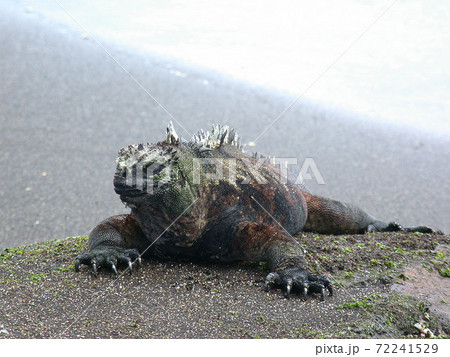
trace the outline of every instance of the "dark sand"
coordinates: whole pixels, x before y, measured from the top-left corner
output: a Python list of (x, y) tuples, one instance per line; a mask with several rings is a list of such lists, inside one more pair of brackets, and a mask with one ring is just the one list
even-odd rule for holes
[(312, 294), (304, 302), (295, 293), (289, 300), (284, 298), (280, 290), (264, 291), (264, 278), (267, 273), (263, 265), (255, 263), (224, 265), (147, 261), (131, 276), (125, 274), (116, 279), (112, 273), (102, 270), (96, 278), (87, 266), (75, 274), (73, 266), (75, 256), (86, 247), (86, 240), (81, 238), (53, 241), (0, 251), (0, 338), (343, 338), (419, 338), (421, 333), (414, 325), (419, 323), (437, 336), (448, 338), (450, 317), (449, 301), (450, 279), (442, 276), (450, 273), (450, 240), (447, 236), (385, 233), (349, 236), (321, 236), (313, 234), (299, 235), (299, 242), (307, 248), (306, 258), (312, 271), (326, 274), (333, 282), (335, 293), (321, 302)]

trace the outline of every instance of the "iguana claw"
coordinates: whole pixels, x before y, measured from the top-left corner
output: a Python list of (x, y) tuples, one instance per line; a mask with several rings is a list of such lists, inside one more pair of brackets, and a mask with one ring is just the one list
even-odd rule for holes
[(439, 230), (435, 230), (427, 226), (422, 226), (404, 227), (396, 222), (391, 222), (387, 224), (379, 221), (375, 223), (368, 226), (367, 231), (370, 232), (404, 232), (423, 233), (443, 235), (443, 232)]
[(300, 292), (303, 300), (306, 300), (308, 292), (312, 292), (319, 293), (321, 302), (325, 299), (325, 290), (328, 290), (330, 296), (334, 295), (331, 283), (325, 276), (314, 276), (304, 269), (296, 267), (291, 267), (276, 272), (272, 272), (267, 275), (265, 282), (265, 290), (269, 292), (271, 285), (276, 285), (281, 286), (285, 289), (284, 295), (286, 298), (290, 298), (291, 292), (296, 290)]
[(293, 280), (289, 278), (288, 278), (286, 282), (285, 292), (285, 296), (288, 300), (290, 297), (290, 295), (293, 284)]
[(114, 263), (113, 265), (112, 263), (111, 268), (117, 277), (118, 273), (117, 268), (116, 267)]
[(307, 297), (308, 289), (308, 287), (306, 283), (305, 282), (302, 286), (302, 300), (304, 300), (305, 301)]
[(94, 274), (96, 275), (98, 274), (97, 263), (95, 259), (94, 258), (91, 262), (91, 263), (93, 270)]
[(272, 284), (280, 284), (281, 282), (281, 280), (278, 273), (272, 272), (266, 276), (265, 285), (265, 291), (268, 292), (269, 292), (271, 283)]
[(78, 272), (80, 271), (80, 261), (77, 257), (75, 261), (75, 271)]
[(82, 253), (75, 258), (75, 271), (79, 273), (81, 265), (90, 265), (95, 275), (97, 275), (99, 268), (105, 267), (111, 269), (115, 275), (119, 275), (117, 267), (119, 265), (126, 265), (131, 276), (133, 269), (133, 261), (137, 263), (137, 267), (141, 266), (141, 259), (139, 253), (136, 249), (127, 249), (116, 247), (115, 248), (101, 249), (95, 249), (89, 252)]

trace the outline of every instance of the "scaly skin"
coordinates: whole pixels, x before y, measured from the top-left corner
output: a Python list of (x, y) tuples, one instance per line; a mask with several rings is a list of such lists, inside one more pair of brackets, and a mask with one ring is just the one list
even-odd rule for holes
[(245, 155), (240, 146), (240, 140), (232, 128), (215, 126), (210, 134), (201, 131), (189, 143), (179, 139), (170, 123), (165, 140), (156, 144), (133, 146), (120, 150), (114, 182), (115, 189), (123, 202), (132, 209), (129, 215), (112, 216), (96, 226), (90, 234), (89, 251), (78, 256), (75, 265), (77, 272), (81, 264), (91, 265), (96, 274), (99, 267), (109, 268), (117, 274), (117, 264), (127, 265), (131, 273), (134, 261), (144, 257), (156, 257), (168, 259), (201, 260), (225, 262), (236, 261), (266, 261), (271, 271), (266, 278), (265, 287), (267, 291), (272, 285), (281, 285), (285, 291), (285, 296), (289, 297), (292, 290), (298, 290), (304, 299), (309, 291), (318, 293), (323, 301), (326, 289), (331, 296), (333, 290), (330, 282), (326, 277), (313, 275), (308, 272), (301, 248), (291, 235), (301, 231), (335, 234), (404, 230), (432, 233), (430, 228), (421, 226), (405, 229), (395, 223), (386, 223), (375, 219), (357, 207), (311, 194), (289, 180), (282, 177), (277, 169), (266, 160)]

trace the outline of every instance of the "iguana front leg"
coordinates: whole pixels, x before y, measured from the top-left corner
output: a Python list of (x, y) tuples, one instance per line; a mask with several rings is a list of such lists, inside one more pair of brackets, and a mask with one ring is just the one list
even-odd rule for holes
[(320, 299), (324, 301), (325, 290), (329, 290), (329, 295), (332, 295), (333, 291), (330, 281), (325, 276), (315, 275), (311, 274), (307, 269), (303, 254), (303, 250), (297, 241), (280, 227), (263, 223), (253, 222), (242, 222), (237, 225), (233, 246), (236, 252), (239, 252), (242, 260), (266, 261), (269, 266), (270, 272), (267, 276), (265, 282), (265, 290), (268, 291), (272, 285), (276, 285), (280, 286), (284, 289), (286, 298), (290, 298), (291, 291), (296, 291), (300, 293), (305, 300), (308, 292), (315, 292), (320, 294)]
[(307, 205), (308, 216), (303, 230), (309, 232), (314, 232), (324, 234), (358, 234), (368, 232), (388, 232), (399, 231), (443, 234), (442, 232), (434, 230), (426, 226), (404, 227), (395, 222), (386, 223), (375, 218), (356, 206), (327, 198), (313, 195), (307, 192), (303, 192)]
[(111, 269), (117, 276), (118, 272), (117, 267), (119, 264), (128, 266), (129, 272), (131, 275), (134, 261), (139, 265), (141, 264), (140, 252), (144, 251), (146, 247), (142, 246), (146, 239), (134, 216), (128, 215), (118, 215), (107, 218), (96, 226), (90, 234), (88, 244), (89, 248), (89, 252), (82, 253), (75, 258), (75, 269), (78, 273), (81, 264), (91, 266), (96, 275), (99, 268), (104, 267)]

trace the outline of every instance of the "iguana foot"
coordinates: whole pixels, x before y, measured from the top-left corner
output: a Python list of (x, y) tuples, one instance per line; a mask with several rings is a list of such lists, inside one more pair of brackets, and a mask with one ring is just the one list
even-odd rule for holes
[(426, 226), (404, 227), (403, 227), (399, 224), (395, 222), (390, 222), (390, 223), (381, 228), (376, 226), (377, 225), (369, 225), (368, 230), (368, 232), (378, 232), (376, 231), (385, 232), (412, 232), (436, 234), (442, 235), (443, 233), (442, 231), (438, 230), (436, 231), (431, 228)]
[(284, 294), (286, 298), (290, 298), (291, 291), (299, 291), (302, 295), (302, 299), (305, 300), (308, 292), (312, 292), (319, 293), (321, 302), (325, 299), (325, 290), (328, 290), (330, 296), (334, 295), (331, 283), (325, 276), (316, 276), (311, 274), (305, 269), (296, 267), (292, 267), (269, 273), (266, 278), (265, 285), (265, 290), (269, 292), (271, 285), (279, 285), (285, 290)]
[(98, 249), (88, 252), (82, 253), (75, 258), (75, 271), (79, 273), (80, 265), (84, 264), (92, 267), (94, 274), (97, 275), (99, 268), (104, 267), (111, 269), (118, 276), (118, 271), (117, 269), (118, 265), (127, 265), (131, 276), (133, 269), (133, 264), (136, 262), (139, 267), (141, 264), (141, 260), (139, 252), (135, 249), (126, 249), (118, 247), (114, 247), (114, 248)]

